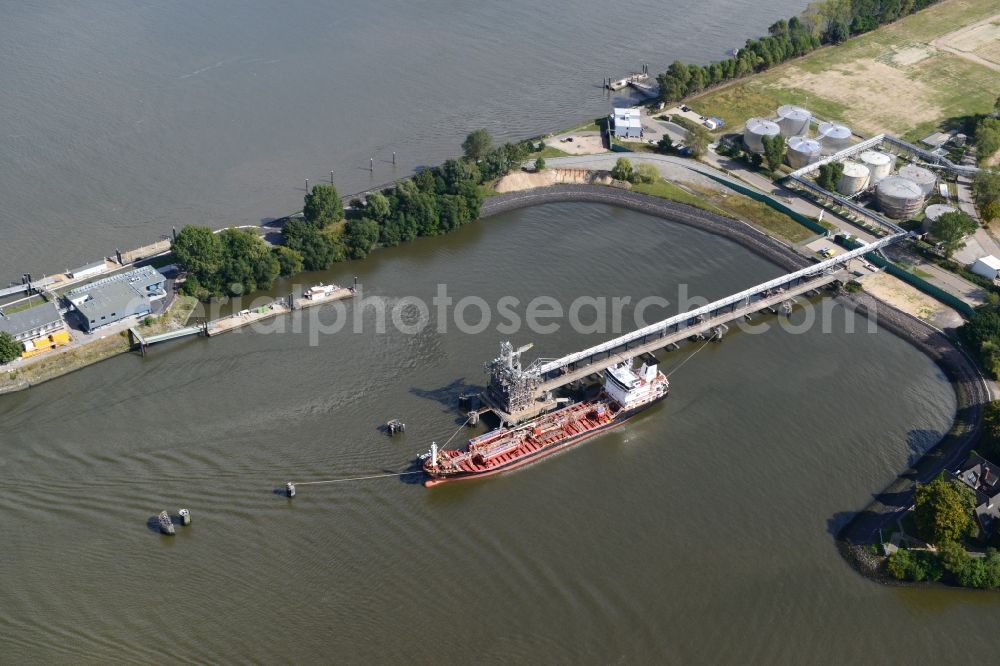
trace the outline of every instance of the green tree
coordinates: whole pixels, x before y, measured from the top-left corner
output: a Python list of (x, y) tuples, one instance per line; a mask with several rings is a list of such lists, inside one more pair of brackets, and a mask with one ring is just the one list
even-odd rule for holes
[(303, 256), (300, 252), (284, 246), (272, 247), (272, 251), (278, 261), (280, 275), (286, 277), (294, 275), (302, 271), (304, 267)]
[(931, 235), (941, 242), (941, 246), (944, 253), (949, 258), (957, 251), (965, 246), (965, 237), (977, 228), (977, 223), (969, 216), (962, 212), (952, 212), (942, 215), (932, 223), (930, 230)]
[(1000, 172), (992, 170), (981, 169), (973, 179), (972, 191), (976, 205), (983, 220), (988, 223), (994, 220), (1000, 219)]
[(672, 141), (669, 136), (665, 135), (657, 142), (657, 149), (662, 153), (668, 153), (673, 152), (674, 146)]
[(546, 168), (546, 164), (544, 158), (540, 156), (535, 161), (534, 167), (536, 172), (541, 172)]
[(844, 167), (842, 163), (837, 162), (820, 165), (817, 179), (817, 183), (823, 188), (829, 191), (834, 191), (836, 186), (843, 174)]
[(280, 270), (279, 262), (266, 243), (254, 231), (246, 229), (226, 228), (218, 234), (223, 250), (222, 268), (220, 277), (224, 290), (234, 295), (250, 293), (259, 289), (267, 289), (271, 287)]
[(463, 142), (462, 147), (465, 157), (472, 160), (477, 160), (482, 158), (491, 150), (492, 144), (492, 139), (489, 133), (486, 129), (478, 129), (468, 134)]
[(633, 168), (631, 162), (627, 159), (621, 156), (616, 162), (610, 173), (611, 173), (612, 178), (623, 181), (631, 181), (633, 174)]
[(324, 270), (343, 258), (340, 249), (330, 236), (321, 232), (315, 227), (296, 218), (291, 218), (282, 229), (282, 234), (286, 247), (298, 252), (302, 255), (304, 268), (308, 270)]
[(378, 223), (373, 220), (363, 218), (348, 221), (345, 228), (344, 237), (345, 246), (350, 257), (356, 259), (364, 259), (376, 244), (379, 238), (380, 232)]
[(318, 228), (323, 228), (344, 218), (344, 209), (339, 195), (334, 185), (315, 185), (310, 193), (306, 194), (304, 200), (303, 215), (307, 222)]
[(221, 267), (222, 261), (222, 247), (218, 236), (210, 228), (191, 225), (185, 225), (171, 243), (171, 251), (177, 263), (190, 273), (201, 279), (208, 278), (213, 282)]
[(653, 164), (647, 163), (642, 163), (636, 167), (633, 173), (633, 182), (649, 184), (657, 181), (659, 177), (659, 172)]
[(708, 146), (711, 141), (711, 137), (707, 129), (701, 126), (695, 126), (687, 129), (686, 143), (691, 152), (694, 157), (701, 157), (706, 153)]
[(786, 148), (785, 141), (781, 135), (772, 136), (764, 136), (762, 140), (764, 148), (764, 154), (769, 169), (773, 172), (777, 172), (783, 162)]
[(948, 541), (938, 546), (939, 554), (943, 568), (947, 571), (955, 575), (959, 574), (966, 566), (970, 558), (967, 552), (963, 546), (957, 542), (953, 541)]
[(9, 332), (0, 332), (0, 366), (20, 357), (23, 350), (22, 344), (15, 340)]
[(975, 495), (971, 489), (957, 481), (945, 479), (942, 473), (929, 483), (917, 485), (915, 497), (914, 516), (920, 536), (932, 544), (942, 545), (949, 541), (959, 541), (970, 534), (973, 528), (972, 512), (975, 507)]
[(365, 210), (366, 216), (379, 222), (383, 222), (389, 218), (391, 214), (391, 209), (388, 200), (384, 194), (380, 192), (376, 192), (367, 196), (367, 200)]

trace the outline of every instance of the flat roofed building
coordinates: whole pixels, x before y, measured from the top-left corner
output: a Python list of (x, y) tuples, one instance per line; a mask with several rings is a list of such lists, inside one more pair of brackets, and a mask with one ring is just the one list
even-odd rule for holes
[(68, 292), (67, 297), (73, 302), (76, 296), (88, 294), (107, 285), (118, 282), (124, 282), (139, 290), (143, 291), (152, 298), (165, 295), (165, 288), (166, 278), (153, 267), (147, 266), (141, 268), (107, 277), (85, 285), (75, 288)]
[(144, 267), (130, 272), (108, 277), (70, 291), (67, 296), (81, 316), (83, 326), (88, 332), (112, 324), (132, 316), (144, 316), (151, 313), (152, 309), (151, 301), (165, 296), (165, 277), (152, 267)]
[(149, 314), (152, 310), (150, 298), (145, 293), (141, 293), (125, 282), (115, 282), (104, 286), (89, 293), (86, 298), (75, 303), (76, 308), (82, 317), (84, 328), (89, 331), (115, 323), (131, 316), (143, 316)]
[(70, 338), (58, 309), (54, 303), (46, 303), (7, 315), (0, 315), (0, 332), (7, 332), (24, 347), (23, 357), (31, 356), (69, 343)]
[(613, 126), (614, 136), (617, 138), (641, 138), (642, 134), (642, 129), (640, 113), (639, 109), (633, 108), (622, 108), (616, 107), (611, 117)]
[(82, 279), (105, 272), (107, 269), (106, 262), (103, 260), (101, 261), (86, 265), (69, 271), (70, 277), (74, 279)]
[(997, 278), (1000, 273), (1000, 260), (992, 255), (987, 255), (976, 260), (971, 268), (972, 272), (992, 280)]

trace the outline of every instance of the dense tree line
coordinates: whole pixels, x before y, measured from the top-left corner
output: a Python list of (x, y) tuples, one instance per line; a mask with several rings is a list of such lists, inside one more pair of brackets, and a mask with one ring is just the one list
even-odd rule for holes
[(933, 4), (939, 0), (823, 0), (812, 5), (803, 16), (779, 21), (770, 26), (768, 35), (755, 40), (751, 38), (734, 56), (713, 64), (702, 66), (686, 64), (678, 60), (671, 64), (667, 71), (657, 77), (662, 102), (675, 102), (719, 83), (744, 77), (813, 51), (824, 44), (837, 44), (852, 36), (864, 33)]
[(995, 292), (989, 292), (987, 296), (987, 303), (977, 308), (975, 313), (959, 330), (960, 336), (985, 370), (994, 379), (1000, 378), (1000, 302)]
[(981, 169), (975, 177), (973, 182), (972, 191), (977, 207), (983, 220), (987, 224), (994, 220), (1000, 219), (1000, 171)]
[(487, 130), (476, 130), (463, 142), (464, 158), (448, 160), (442, 166), (426, 169), (389, 189), (368, 195), (364, 202), (355, 202), (347, 217), (338, 192), (333, 185), (317, 185), (305, 196), (302, 217), (289, 218), (282, 228), (282, 246), (270, 248), (251, 230), (227, 229), (215, 235), (209, 228), (190, 225), (181, 230), (172, 246), (175, 259), (189, 273), (182, 290), (202, 299), (269, 288), (278, 275), (291, 276), (303, 270), (324, 270), (343, 260), (365, 258), (374, 248), (398, 245), (421, 236), (432, 236), (451, 232), (479, 217), (482, 201), (481, 184), (507, 174), (526, 160), (535, 149), (534, 141), (494, 146)]
[(175, 260), (189, 273), (182, 287), (184, 292), (204, 300), (214, 296), (237, 295), (271, 287), (280, 270), (279, 260), (263, 240), (252, 230), (230, 228), (214, 234), (208, 227), (187, 225), (178, 234), (171, 247)]

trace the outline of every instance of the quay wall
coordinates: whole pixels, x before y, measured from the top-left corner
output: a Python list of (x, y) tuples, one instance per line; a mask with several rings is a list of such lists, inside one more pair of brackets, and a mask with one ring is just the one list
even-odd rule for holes
[[(865, 293), (839, 296), (845, 306), (876, 320), (879, 327), (905, 340), (929, 357), (939, 366), (951, 383), (956, 397), (956, 413), (951, 429), (911, 467), (905, 470), (839, 530), (835, 538), (840, 552), (857, 571), (872, 579), (887, 582), (881, 570), (882, 558), (872, 556), (863, 546), (878, 542), (878, 531), (883, 525), (899, 516), (912, 503), (916, 483), (931, 481), (941, 470), (954, 468), (968, 455), (979, 440), (984, 410), (992, 398), (990, 387), (976, 364), (952, 336)], [(498, 195), (484, 202), (482, 213), (483, 217), (537, 204), (574, 201), (611, 204), (658, 216), (728, 238), (790, 271), (807, 266), (811, 261), (784, 244), (745, 223), (688, 206), (612, 187), (585, 185), (559, 185), (550, 187)]]

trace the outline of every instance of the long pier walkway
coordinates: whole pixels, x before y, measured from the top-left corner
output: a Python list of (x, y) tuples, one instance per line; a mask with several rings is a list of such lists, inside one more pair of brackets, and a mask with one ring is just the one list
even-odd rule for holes
[(721, 334), (727, 323), (742, 319), (756, 312), (781, 307), (789, 310), (795, 296), (816, 290), (837, 279), (848, 279), (848, 262), (896, 242), (908, 234), (901, 232), (875, 241), (848, 252), (758, 285), (595, 346), (557, 359), (539, 359), (525, 368), (521, 367), (520, 354), (529, 347), (516, 350), (508, 343), (501, 344), (501, 355), (486, 365), (489, 376), (487, 388), (483, 396), (484, 402), (506, 422), (516, 423), (532, 417), (545, 410), (552, 404), (551, 391), (600, 371), (618, 362), (666, 347), (693, 336), (702, 336), (706, 333)]

